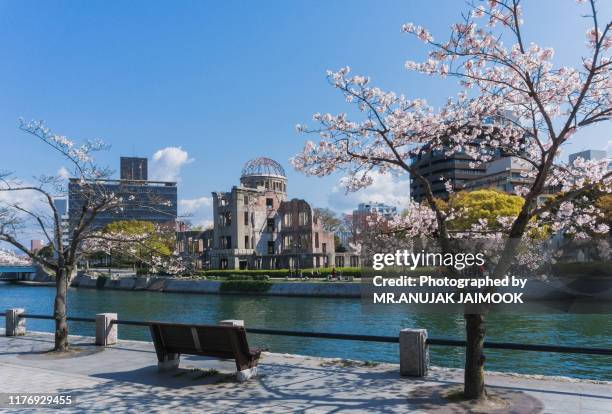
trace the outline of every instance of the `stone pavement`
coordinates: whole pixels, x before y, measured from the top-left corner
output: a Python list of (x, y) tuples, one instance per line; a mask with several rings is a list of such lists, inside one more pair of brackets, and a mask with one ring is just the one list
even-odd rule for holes
[[(236, 382), (231, 374), (235, 369), (233, 362), (183, 356), (180, 370), (169, 373), (158, 373), (152, 343), (121, 340), (116, 346), (101, 348), (93, 345), (93, 337), (73, 337), (71, 342), (76, 351), (72, 357), (59, 357), (43, 352), (52, 348), (52, 334), (30, 333), (21, 337), (6, 337), (0, 329), (0, 392), (5, 393), (67, 393), (73, 396), (76, 404), (60, 412), (195, 412), (229, 413), (348, 412), (400, 412), (445, 413), (466, 412), (439, 397), (439, 391), (447, 392), (449, 387), (458, 387), (462, 381), (462, 370), (433, 368), (426, 379), (400, 378), (398, 366), (393, 364), (373, 365), (349, 361), (269, 353), (265, 353), (261, 362), (259, 377), (242, 384)], [(499, 394), (513, 395), (520, 405), (493, 412), (527, 412), (599, 414), (612, 412), (612, 384), (547, 377), (532, 377), (509, 374), (487, 373), (488, 389)], [(38, 412), (33, 410), (18, 409), (12, 412)], [(9, 406), (3, 405), (0, 412), (9, 412)]]

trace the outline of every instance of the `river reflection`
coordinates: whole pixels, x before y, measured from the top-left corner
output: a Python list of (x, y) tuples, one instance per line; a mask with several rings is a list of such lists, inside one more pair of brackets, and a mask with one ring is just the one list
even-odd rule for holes
[[(225, 319), (244, 319), (247, 326), (277, 329), (381, 335), (397, 335), (402, 327), (426, 327), (430, 337), (447, 338), (464, 338), (462, 315), (405, 313), (392, 306), (362, 307), (361, 301), (354, 299), (260, 297), (206, 295), (70, 289), (68, 303), (70, 316), (92, 317), (98, 312), (118, 312), (120, 319), (212, 323)], [(488, 317), (487, 340), (494, 341), (610, 347), (612, 335), (612, 323), (608, 315), (509, 315), (495, 314)], [(606, 380), (612, 380), (612, 357), (534, 352), (487, 350), (487, 369), (535, 374), (559, 375)], [(398, 345), (273, 336), (251, 335), (249, 340), (255, 345), (264, 346), (275, 352), (393, 362), (398, 362)], [(0, 309), (23, 306), (30, 313), (51, 315), (54, 291), (53, 287), (29, 287), (0, 283)], [(431, 361), (434, 366), (461, 367), (463, 363), (463, 349), (454, 347), (431, 347)], [(119, 326), (119, 336), (123, 339), (150, 340), (148, 330), (141, 327)], [(70, 323), (71, 334), (94, 335), (94, 325), (86, 323)], [(28, 320), (27, 325), (30, 330), (52, 331), (53, 326), (51, 321)]]

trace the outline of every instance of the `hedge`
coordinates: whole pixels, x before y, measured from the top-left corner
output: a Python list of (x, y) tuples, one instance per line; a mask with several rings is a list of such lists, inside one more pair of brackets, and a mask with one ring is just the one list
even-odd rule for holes
[(267, 275), (261, 275), (257, 274), (253, 275), (237, 274), (229, 274), (231, 275), (223, 276), (223, 277), (226, 281), (243, 280), (249, 280), (264, 281), (269, 279), (270, 277)]
[[(288, 269), (272, 269), (268, 270), (201, 270), (196, 272), (194, 276), (215, 276), (220, 277), (226, 280), (266, 280), (266, 275), (270, 278), (275, 278), (296, 277), (295, 273)], [(375, 274), (402, 275), (407, 275), (411, 274), (418, 275), (435, 275), (444, 272), (444, 268), (438, 269), (431, 267), (419, 268), (414, 270), (406, 269), (401, 270), (397, 269), (385, 269), (381, 271), (374, 271)], [(333, 268), (322, 268), (316, 269), (309, 268), (301, 270), (302, 276), (310, 278), (324, 278), (332, 274)], [(356, 278), (360, 278), (364, 269), (357, 267), (341, 267), (336, 269), (336, 275), (345, 277), (350, 276)]]
[[(290, 276), (295, 276), (295, 272), (288, 269), (253, 270), (252, 270), (200, 270), (195, 274), (202, 276), (218, 276), (234, 280), (240, 280), (236, 277), (243, 276), (247, 277), (244, 279), (262, 280), (258, 277), (268, 276), (272, 278), (284, 278)], [(324, 278), (331, 274), (334, 268), (319, 268), (317, 269), (308, 268), (299, 270), (304, 277), (319, 277)], [(346, 276), (361, 277), (362, 268), (356, 267), (342, 267), (340, 268), (336, 268), (336, 274)]]

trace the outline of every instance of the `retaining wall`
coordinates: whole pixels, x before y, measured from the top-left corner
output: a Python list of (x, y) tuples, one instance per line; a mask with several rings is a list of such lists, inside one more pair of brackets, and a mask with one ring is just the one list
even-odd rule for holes
[(103, 276), (98, 277), (84, 274), (79, 274), (71, 283), (72, 287), (107, 289), (116, 290), (142, 290), (163, 292), (209, 294), (233, 294), (275, 296), (327, 297), (350, 298), (357, 298), (361, 297), (360, 283), (327, 282), (272, 282), (268, 292), (221, 292), (221, 281), (211, 280), (190, 280), (148, 276), (132, 277), (125, 277), (114, 279)]

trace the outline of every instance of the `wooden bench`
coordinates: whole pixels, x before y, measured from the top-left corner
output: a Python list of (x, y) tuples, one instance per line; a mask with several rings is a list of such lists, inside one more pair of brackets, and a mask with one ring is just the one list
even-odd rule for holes
[(244, 327), (240, 326), (212, 325), (198, 325), (171, 323), (150, 322), (150, 330), (158, 360), (158, 367), (161, 372), (178, 368), (181, 354), (215, 357), (221, 359), (234, 359), (237, 367), (237, 379), (242, 382), (257, 374), (257, 364), (263, 349), (249, 348)]

